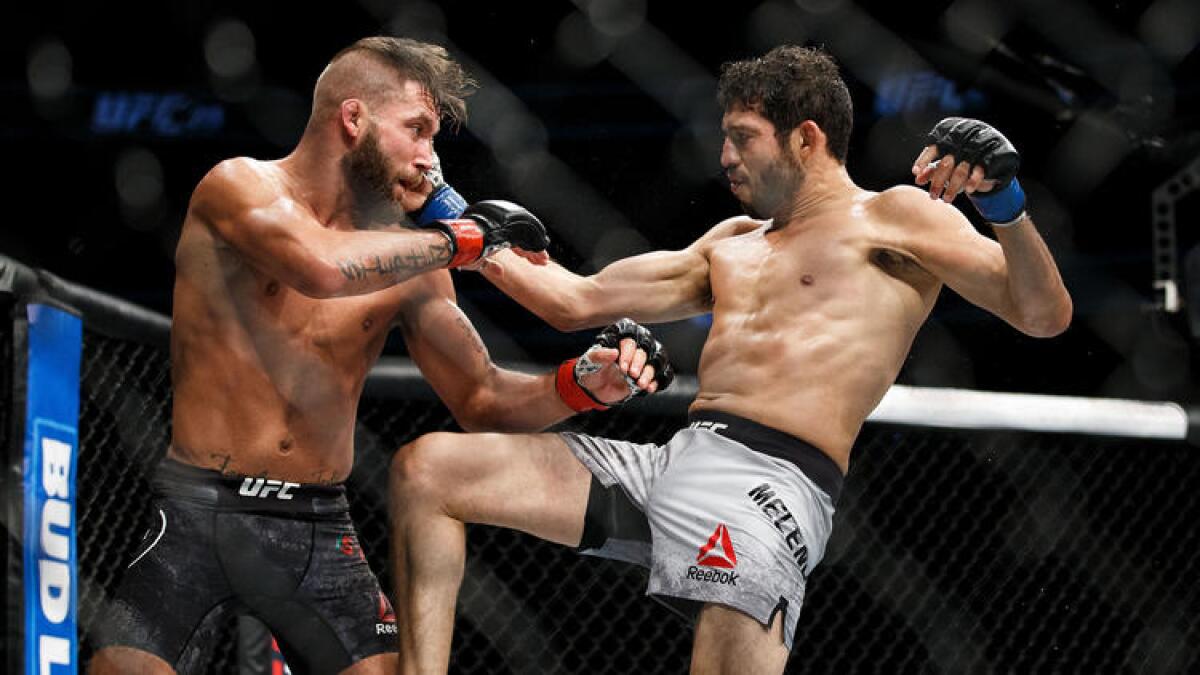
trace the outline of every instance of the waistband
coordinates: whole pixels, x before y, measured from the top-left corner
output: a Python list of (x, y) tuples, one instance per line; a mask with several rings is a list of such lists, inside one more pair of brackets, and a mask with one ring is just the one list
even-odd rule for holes
[(689, 427), (711, 431), (740, 443), (755, 451), (790, 462), (798, 468), (836, 503), (841, 493), (844, 477), (839, 466), (825, 453), (806, 441), (771, 427), (728, 413), (710, 410), (691, 412), (688, 417)]
[(151, 480), (151, 485), (155, 494), (209, 507), (218, 510), (278, 514), (312, 518), (336, 517), (349, 511), (344, 484), (324, 485), (304, 484), (260, 477), (226, 475), (214, 470), (193, 466), (166, 457), (158, 466)]

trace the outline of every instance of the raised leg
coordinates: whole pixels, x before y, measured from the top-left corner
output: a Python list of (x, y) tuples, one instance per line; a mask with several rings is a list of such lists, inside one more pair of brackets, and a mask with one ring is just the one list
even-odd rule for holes
[(391, 507), (394, 578), (401, 673), (444, 674), (448, 668), (456, 602), (465, 564), (465, 523), (482, 523), (520, 530), (563, 545), (577, 545), (582, 535), (591, 475), (557, 435), (458, 434), (438, 433), (424, 436), (397, 452), (391, 470)]

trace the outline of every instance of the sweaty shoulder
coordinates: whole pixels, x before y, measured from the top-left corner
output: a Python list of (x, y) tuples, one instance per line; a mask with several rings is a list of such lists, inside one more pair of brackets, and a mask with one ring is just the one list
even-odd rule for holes
[(746, 216), (736, 216), (720, 222), (714, 226), (692, 245), (696, 248), (705, 248), (719, 241), (765, 227), (768, 221), (755, 220)]
[(955, 207), (940, 200), (931, 199), (927, 191), (912, 185), (898, 185), (873, 195), (867, 200), (866, 204), (878, 221), (897, 225), (911, 232), (942, 227), (958, 227), (969, 223)]
[(278, 197), (278, 190), (272, 188), (278, 180), (273, 169), (266, 163), (246, 157), (226, 159), (213, 167), (201, 180), (193, 192), (189, 208), (195, 214), (207, 220), (227, 217), (231, 214), (266, 205)]

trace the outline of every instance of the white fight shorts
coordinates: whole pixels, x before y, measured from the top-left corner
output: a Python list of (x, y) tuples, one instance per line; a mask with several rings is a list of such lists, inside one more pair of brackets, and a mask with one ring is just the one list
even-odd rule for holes
[(811, 445), (788, 434), (727, 413), (704, 411), (691, 415), (689, 424), (664, 445), (630, 443), (565, 432), (560, 435), (594, 476), (580, 552), (642, 565), (651, 570), (647, 594), (663, 599), (668, 606), (691, 614), (704, 603), (717, 603), (737, 609), (768, 626), (777, 612), (783, 613), (785, 646), (791, 649), (808, 576), (822, 558), (831, 532), (834, 508), (842, 483), (842, 473), (832, 459)]

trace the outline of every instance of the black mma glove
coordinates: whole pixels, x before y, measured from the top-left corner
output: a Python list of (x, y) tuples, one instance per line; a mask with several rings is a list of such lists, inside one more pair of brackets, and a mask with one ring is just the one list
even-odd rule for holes
[(956, 117), (948, 117), (939, 122), (928, 135), (928, 143), (936, 146), (940, 156), (953, 155), (955, 161), (983, 167), (985, 179), (996, 181), (996, 187), (986, 192), (977, 192), (967, 195), (980, 214), (993, 225), (1003, 227), (1014, 224), (1025, 217), (1025, 196), (1015, 176), (1020, 164), (1020, 155), (1010, 141), (993, 127), (979, 120)]
[(531, 252), (544, 251), (550, 242), (545, 228), (538, 218), (524, 208), (511, 202), (500, 200), (485, 200), (467, 207), (460, 219), (431, 221), (424, 226), (441, 230), (449, 239), (453, 250), (452, 257), (447, 267), (452, 268), (475, 263), (504, 248), (515, 247)]
[(624, 399), (610, 403), (600, 400), (581, 384), (580, 377), (595, 372), (605, 366), (594, 362), (588, 357), (593, 351), (604, 348), (619, 349), (620, 341), (626, 338), (632, 339), (647, 355), (646, 364), (654, 367), (654, 381), (658, 383), (659, 393), (669, 387), (674, 378), (674, 372), (666, 350), (660, 342), (654, 339), (649, 330), (628, 318), (624, 318), (608, 326), (598, 334), (592, 346), (581, 356), (564, 362), (558, 369), (556, 380), (556, 389), (563, 401), (575, 411), (600, 410), (624, 403), (633, 397), (647, 394), (628, 375), (624, 376), (630, 392)]

